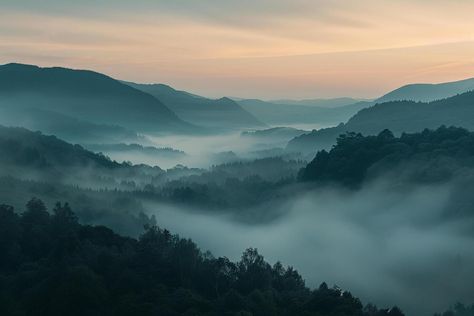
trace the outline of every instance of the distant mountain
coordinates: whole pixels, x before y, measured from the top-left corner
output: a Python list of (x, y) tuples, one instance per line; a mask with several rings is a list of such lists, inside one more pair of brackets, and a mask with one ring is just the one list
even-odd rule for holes
[(339, 97), (341, 98), (336, 98), (322, 99), (324, 98), (316, 99), (294, 100), (289, 99), (277, 100), (268, 101), (271, 103), (277, 104), (294, 105), (300, 105), (320, 107), (327, 108), (334, 108), (349, 105), (363, 101), (370, 102), (370, 100), (364, 99), (358, 99), (346, 97)]
[(189, 132), (198, 129), (190, 124), (183, 121), (174, 113), (158, 100), (152, 96), (122, 83), (105, 75), (91, 71), (66, 69), (62, 68), (41, 68), (36, 66), (17, 64), (0, 65), (0, 108), (35, 108), (55, 112), (99, 124), (118, 125), (133, 130), (152, 133), (169, 132)]
[(427, 103), (408, 101), (397, 101), (378, 104), (372, 107), (361, 110), (346, 123), (336, 127), (318, 130), (297, 137), (289, 142), (287, 149), (292, 151), (313, 152), (319, 149), (327, 149), (332, 146), (339, 135), (348, 132), (359, 132), (365, 135), (375, 135), (387, 128), (398, 135), (404, 132), (419, 132), (426, 128), (435, 129), (443, 125), (450, 126), (463, 127), (474, 131), (474, 92), (467, 92), (450, 98)]
[(388, 93), (375, 101), (378, 103), (393, 101), (415, 101), (428, 102), (442, 99), (473, 90), (474, 90), (474, 78), (464, 80), (438, 84), (412, 84), (406, 85)]
[(199, 96), (183, 91), (176, 90), (169, 86), (162, 84), (139, 84), (126, 82), (130, 86), (145, 92), (157, 98), (180, 117), (187, 121), (197, 125), (210, 128), (227, 129), (258, 127), (266, 126), (252, 115), (241, 107), (234, 101), (228, 98), (223, 98), (215, 100)]
[(359, 102), (334, 108), (329, 108), (305, 105), (283, 104), (273, 103), (255, 99), (237, 101), (243, 108), (265, 123), (272, 125), (316, 124), (327, 125), (334, 125), (347, 120), (361, 109), (374, 104), (369, 102)]

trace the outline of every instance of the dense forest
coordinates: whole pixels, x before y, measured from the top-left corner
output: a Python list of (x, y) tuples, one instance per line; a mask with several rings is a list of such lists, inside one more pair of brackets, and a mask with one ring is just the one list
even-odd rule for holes
[(299, 172), (299, 179), (303, 181), (328, 182), (333, 182), (351, 186), (358, 186), (365, 180), (392, 172), (396, 169), (410, 181), (425, 182), (447, 181), (458, 174), (461, 169), (465, 173), (474, 167), (474, 133), (462, 128), (448, 127), (443, 126), (435, 130), (426, 129), (419, 133), (404, 133), (399, 137), (395, 137), (391, 131), (385, 130), (375, 136), (364, 136), (359, 133), (346, 133), (337, 138), (337, 143), (329, 152), (325, 150), (318, 152), (315, 158), (304, 168)]
[(316, 290), (307, 288), (301, 276), (291, 267), (285, 267), (279, 262), (271, 266), (256, 249), (249, 248), (244, 252), (240, 261), (234, 263), (224, 257), (216, 258), (207, 252), (203, 252), (190, 240), (181, 238), (155, 226), (148, 226), (138, 239), (120, 236), (106, 227), (81, 225), (68, 204), (57, 203), (50, 214), (42, 201), (34, 198), (27, 203), (25, 212), (18, 214), (11, 206), (0, 205), (0, 252), (2, 256), (0, 263), (0, 314), (5, 315), (263, 315), (400, 316), (404, 314), (397, 308), (379, 309), (370, 304), (365, 306), (349, 292), (336, 287), (330, 288), (324, 283)]
[(474, 305), (467, 306), (463, 305), (465, 304), (457, 303), (452, 308), (447, 311), (443, 313), (437, 314), (434, 315), (436, 316), (473, 316), (474, 314)]

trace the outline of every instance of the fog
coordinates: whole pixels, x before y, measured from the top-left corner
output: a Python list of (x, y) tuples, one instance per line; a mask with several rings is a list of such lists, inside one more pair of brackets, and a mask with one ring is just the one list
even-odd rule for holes
[[(68, 200), (85, 223), (109, 225), (120, 232), (135, 236), (143, 224), (154, 223), (155, 216), (158, 225), (182, 236), (191, 238), (202, 250), (210, 250), (215, 256), (225, 256), (235, 261), (247, 247), (256, 247), (271, 264), (277, 261), (296, 267), (310, 287), (316, 287), (323, 281), (350, 291), (366, 303), (371, 302), (383, 307), (397, 305), (410, 316), (427, 316), (445, 309), (458, 301), (471, 304), (474, 283), (468, 281), (474, 278), (474, 220), (469, 215), (472, 203), (470, 188), (474, 178), (470, 170), (461, 168), (450, 160), (438, 161), (454, 170), (445, 174), (443, 169), (425, 169), (440, 172), (436, 179), (448, 179), (447, 174), (457, 175), (458, 179), (439, 185), (412, 184), (415, 173), (426, 161), (422, 159), (403, 166), (381, 179), (366, 182), (360, 190), (347, 190), (333, 187), (317, 188), (290, 182), (283, 187), (275, 186), (276, 191), (263, 202), (257, 199), (257, 204), (232, 204), (226, 209), (213, 208), (183, 207), (184, 202), (200, 205), (198, 200), (160, 200), (159, 196), (152, 202), (131, 191), (102, 191), (103, 188), (117, 188), (122, 179), (136, 181), (139, 189), (164, 172), (149, 167), (143, 175), (136, 169), (131, 173), (104, 172), (81, 167), (58, 164), (58, 169), (69, 175), (64, 182), (78, 187), (57, 187), (60, 192), (69, 192)], [(238, 160), (253, 159), (266, 155), (272, 155), (272, 150), (281, 145), (285, 136), (265, 138), (265, 142), (257, 137), (244, 137), (238, 132), (214, 136), (176, 136), (148, 137), (155, 148), (171, 147), (185, 153), (172, 158), (166, 158), (116, 152), (117, 157), (137, 163), (145, 162), (165, 169), (180, 164), (190, 167), (207, 168), (211, 165)], [(4, 181), (4, 201), (16, 205), (14, 200), (24, 202), (33, 194), (40, 194), (50, 205), (59, 196), (49, 187), (47, 195), (41, 183), (36, 191), (31, 189), (32, 184)], [(243, 200), (254, 201), (253, 196), (246, 194), (246, 190), (264, 196), (262, 188), (249, 182), (245, 188), (230, 185), (219, 191), (208, 190), (214, 201), (225, 193)], [(18, 178), (47, 180), (55, 176), (32, 165), (22, 166), (21, 172), (6, 171)], [(225, 183), (221, 176), (267, 171), (253, 165), (244, 172), (237, 168), (198, 180)], [(268, 169), (277, 176), (284, 174), (284, 168), (274, 168), (267, 163)], [(457, 211), (456, 204), (465, 212), (450, 216), (449, 212)], [(26, 173), (30, 170), (40, 170), (39, 176)], [(98, 191), (80, 190), (79, 187), (98, 189)], [(155, 201), (177, 202), (173, 205), (159, 203)], [(141, 211), (145, 212), (150, 218), (142, 216)], [(126, 213), (133, 209), (137, 213)]]
[(274, 210), (283, 215), (273, 221), (256, 225), (240, 222), (226, 215), (209, 214), (202, 210), (177, 208), (169, 205), (147, 205), (148, 213), (156, 215), (158, 225), (186, 237), (192, 238), (201, 248), (209, 250), (217, 256), (225, 256), (238, 261), (243, 250), (249, 247), (256, 247), (271, 264), (277, 261), (294, 266), (302, 275), (309, 286), (314, 287), (324, 281), (350, 291), (365, 303), (372, 302), (382, 307), (397, 304), (409, 315), (431, 315), (458, 301), (471, 302), (474, 289), (474, 283), (465, 281), (474, 278), (474, 237), (468, 233), (473, 224), (472, 220), (450, 220), (446, 215), (452, 189), (451, 185), (394, 187), (387, 182), (378, 181), (356, 192), (334, 189), (313, 190), (280, 204), (280, 210)]
[(169, 147), (187, 153), (181, 157), (169, 158), (163, 157), (155, 160), (139, 155), (120, 153), (110, 153), (111, 158), (118, 160), (128, 160), (134, 163), (147, 163), (151, 165), (157, 165), (165, 169), (171, 168), (179, 164), (196, 168), (207, 168), (212, 165), (236, 161), (244, 159), (254, 159), (273, 155), (269, 154), (259, 154), (258, 151), (262, 151), (270, 149), (279, 148), (286, 144), (280, 139), (269, 140), (264, 143), (255, 139), (242, 137), (240, 132), (235, 132), (218, 135), (210, 136), (191, 136), (187, 135), (167, 136), (146, 136), (156, 147)]

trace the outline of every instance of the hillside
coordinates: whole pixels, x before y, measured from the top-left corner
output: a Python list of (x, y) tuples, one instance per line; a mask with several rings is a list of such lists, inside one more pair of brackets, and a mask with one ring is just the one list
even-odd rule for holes
[(252, 115), (241, 107), (234, 101), (228, 98), (223, 98), (215, 100), (202, 97), (185, 92), (176, 90), (169, 86), (161, 84), (145, 84), (127, 83), (128, 85), (152, 95), (161, 101), (181, 118), (187, 121), (200, 126), (211, 128), (228, 129), (256, 127), (266, 126)]
[(288, 144), (287, 149), (293, 151), (314, 152), (320, 149), (331, 147), (335, 142), (337, 137), (346, 132), (359, 132), (365, 135), (374, 135), (387, 128), (397, 135), (406, 132), (418, 132), (426, 128), (435, 129), (442, 125), (462, 127), (472, 130), (474, 129), (474, 122), (471, 117), (474, 117), (474, 92), (466, 92), (466, 93), (445, 99), (427, 103), (408, 101), (397, 101), (378, 104), (372, 107), (361, 110), (346, 123), (336, 127), (312, 131), (311, 133), (302, 135), (291, 140)]
[(358, 102), (353, 104), (332, 108), (304, 105), (273, 103), (255, 99), (238, 100), (238, 102), (243, 108), (265, 123), (272, 125), (286, 125), (309, 124), (334, 125), (347, 120), (361, 109), (372, 105), (372, 103), (366, 102)]
[(32, 132), (22, 128), (9, 128), (0, 126), (0, 161), (3, 168), (11, 164), (38, 167), (58, 167), (62, 168), (67, 167), (85, 167), (118, 168), (119, 164), (115, 163), (104, 157), (85, 150), (80, 146), (67, 143), (53, 136), (44, 135), (39, 132)]
[(73, 117), (55, 112), (31, 108), (8, 109), (0, 108), (0, 124), (7, 126), (20, 126), (35, 131), (40, 131), (46, 134), (51, 134), (56, 136), (69, 142), (85, 144), (90, 143), (97, 143), (138, 142), (144, 140), (144, 137), (139, 135), (135, 132), (116, 125), (97, 124), (85, 120), (77, 119)]
[[(391, 131), (385, 130), (375, 136), (364, 136), (358, 133), (345, 134), (339, 137), (335, 146), (328, 152), (323, 150), (317, 153), (316, 157), (305, 167), (299, 172), (299, 180), (307, 182), (336, 183), (348, 186), (360, 186), (363, 182), (373, 178), (388, 175), (392, 182), (396, 177), (403, 178), (405, 184), (410, 182), (425, 183), (445, 182), (457, 176), (464, 176), (466, 181), (472, 181), (472, 169), (474, 165), (474, 133), (461, 128), (452, 127), (448, 128), (443, 126), (435, 130), (426, 129), (419, 133), (406, 133), (399, 137), (395, 137)], [(449, 210), (456, 214), (455, 208)]]
[(102, 186), (115, 187), (123, 181), (134, 181), (138, 184), (143, 181), (148, 182), (154, 177), (164, 173), (159, 167), (152, 167), (141, 165), (120, 164), (101, 154), (97, 154), (87, 150), (80, 146), (68, 143), (54, 136), (48, 136), (38, 132), (32, 132), (23, 128), (9, 128), (0, 126), (0, 171), (0, 176), (12, 176), (17, 178), (43, 181), (71, 183), (88, 187), (98, 185)]
[(377, 100), (375, 101), (379, 103), (393, 101), (402, 101), (406, 100), (413, 101), (428, 102), (442, 99), (473, 90), (474, 90), (474, 78), (464, 80), (444, 83), (436, 84), (411, 84), (403, 86), (386, 94)]
[(33, 108), (51, 111), (99, 124), (118, 125), (133, 130), (152, 133), (167, 132), (187, 132), (196, 130), (192, 125), (183, 121), (174, 113), (153, 96), (128, 86), (103, 74), (90, 71), (61, 68), (41, 68), (36, 66), (17, 64), (0, 65), (0, 107), (11, 109), (24, 108), (28, 109)]

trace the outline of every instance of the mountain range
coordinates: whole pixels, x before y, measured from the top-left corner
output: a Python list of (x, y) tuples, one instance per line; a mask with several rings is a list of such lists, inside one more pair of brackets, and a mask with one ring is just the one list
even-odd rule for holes
[(304, 124), (327, 125), (334, 125), (347, 120), (361, 109), (369, 106), (374, 103), (364, 101), (360, 101), (355, 103), (334, 107), (324, 107), (305, 105), (292, 104), (274, 103), (268, 101), (264, 101), (256, 99), (244, 99), (236, 102), (245, 109), (260, 120), (268, 124), (275, 126)]
[(36, 66), (17, 64), (0, 65), (0, 108), (12, 112), (22, 109), (38, 109), (53, 112), (98, 124), (118, 125), (131, 130), (150, 133), (171, 132), (190, 132), (198, 130), (198, 128), (184, 121), (157, 99), (150, 95), (122, 83), (105, 75), (91, 71), (66, 69), (67, 68), (41, 68)]
[(214, 129), (222, 129), (220, 130), (233, 129), (250, 128), (265, 127), (265, 124), (260, 121), (234, 101), (229, 98), (224, 97), (216, 100), (199, 96), (183, 91), (177, 90), (167, 85), (161, 84), (139, 84), (126, 82), (128, 85), (151, 95), (160, 100), (181, 118), (196, 125)]
[(443, 125), (461, 127), (474, 130), (474, 92), (470, 91), (444, 99), (430, 102), (400, 101), (392, 101), (378, 104), (360, 111), (345, 123), (342, 123), (335, 127), (322, 129), (313, 131), (295, 138), (288, 143), (287, 149), (293, 151), (314, 152), (320, 149), (327, 149), (334, 144), (338, 136), (347, 132), (357, 132), (366, 135), (373, 135), (377, 134), (387, 128), (398, 135), (404, 132), (419, 132), (426, 128), (433, 129), (437, 128)]
[(436, 128), (442, 125), (453, 125), (473, 129), (474, 97), (474, 79), (438, 84), (410, 84), (392, 91), (373, 101), (359, 101), (349, 98), (302, 100), (298, 101), (287, 100), (271, 101), (222, 98), (214, 100), (178, 90), (163, 84), (139, 84), (120, 81), (96, 72), (55, 67), (49, 68), (12, 63), (0, 67), (0, 124), (24, 127), (56, 135), (68, 141), (80, 143), (141, 143), (144, 134), (182, 134), (211, 133), (243, 129), (261, 129), (267, 126), (291, 126), (295, 124), (311, 124), (332, 127), (316, 130), (296, 137), (288, 143), (287, 149), (292, 151), (313, 152), (319, 148), (331, 147), (340, 133), (357, 132), (365, 134), (376, 134), (387, 127), (396, 134), (419, 131), (425, 128)]
[(286, 99), (272, 100), (268, 102), (275, 104), (296, 105), (312, 106), (326, 108), (334, 108), (352, 104), (363, 101), (369, 102), (372, 100), (366, 99), (359, 99), (347, 97), (341, 97), (337, 98), (329, 98), (325, 99), (323, 98), (298, 100)]

